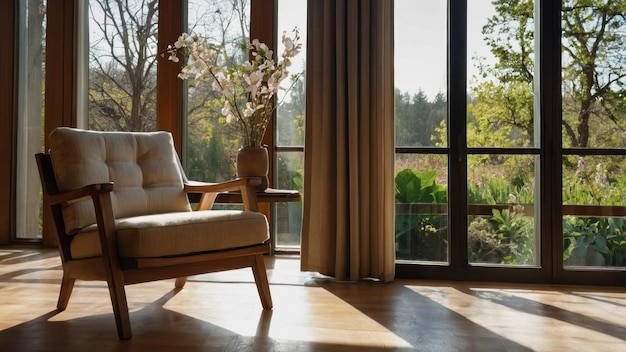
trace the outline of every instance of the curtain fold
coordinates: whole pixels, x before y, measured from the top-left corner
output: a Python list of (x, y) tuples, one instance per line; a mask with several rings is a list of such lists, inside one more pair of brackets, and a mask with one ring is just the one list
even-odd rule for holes
[(364, 278), (375, 278), (385, 281), (393, 280), (395, 268), (394, 210), (393, 49), (393, 0), (308, 0), (306, 137), (305, 141), (305, 176), (302, 238), (301, 249), (301, 269), (335, 277), (338, 280), (356, 280)]

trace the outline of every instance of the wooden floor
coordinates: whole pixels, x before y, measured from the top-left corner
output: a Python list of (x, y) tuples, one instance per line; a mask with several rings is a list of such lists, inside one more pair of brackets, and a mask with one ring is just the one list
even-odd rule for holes
[(380, 351), (384, 350), (411, 351), (626, 351), (626, 288), (485, 284), (450, 282), (434, 282), (398, 280), (390, 285), (374, 282), (340, 283), (309, 273), (300, 273), (298, 258), (267, 257), (274, 307), (273, 311), (263, 311), (250, 272), (242, 270), (192, 277), (181, 291), (174, 290), (173, 280), (129, 286), (127, 291), (134, 337), (127, 341), (118, 341), (106, 284), (99, 282), (78, 281), (66, 311), (60, 312), (55, 309), (61, 274), (60, 262), (55, 251), (28, 248), (0, 247), (0, 351), (176, 351)]

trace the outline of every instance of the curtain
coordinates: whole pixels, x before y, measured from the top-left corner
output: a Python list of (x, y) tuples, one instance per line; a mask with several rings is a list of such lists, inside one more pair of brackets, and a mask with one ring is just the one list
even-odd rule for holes
[(393, 0), (308, 0), (306, 90), (305, 175), (301, 253), (301, 269), (334, 277), (342, 281), (353, 281), (366, 278), (375, 278), (385, 282), (393, 280), (395, 267), (394, 228), (394, 202), (393, 57)]

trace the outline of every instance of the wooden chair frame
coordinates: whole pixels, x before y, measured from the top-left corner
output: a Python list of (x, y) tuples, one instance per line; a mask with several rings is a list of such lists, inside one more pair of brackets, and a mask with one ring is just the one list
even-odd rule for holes
[[(107, 281), (119, 339), (130, 339), (132, 334), (125, 289), (125, 285), (175, 278), (175, 287), (182, 288), (188, 276), (220, 271), (251, 267), (262, 305), (264, 309), (272, 309), (272, 302), (263, 255), (270, 252), (270, 242), (241, 248), (189, 255), (161, 258), (120, 259), (118, 255), (115, 220), (111, 200), (113, 183), (93, 184), (68, 192), (59, 192), (51, 161), (49, 154), (39, 153), (36, 158), (44, 194), (44, 203), (51, 208), (58, 236), (58, 244), (63, 270), (63, 276), (57, 306), (58, 310), (64, 310), (67, 306), (76, 279)], [(73, 259), (70, 250), (71, 233), (67, 233), (62, 214), (62, 205), (92, 198), (96, 216), (102, 252), (102, 257), (82, 259)], [(197, 210), (207, 210), (211, 208), (218, 193), (235, 190), (241, 191), (245, 211), (258, 211), (255, 188), (261, 182), (260, 178), (241, 178), (223, 183), (210, 183), (190, 182), (184, 183), (184, 189), (189, 193), (202, 193)]]

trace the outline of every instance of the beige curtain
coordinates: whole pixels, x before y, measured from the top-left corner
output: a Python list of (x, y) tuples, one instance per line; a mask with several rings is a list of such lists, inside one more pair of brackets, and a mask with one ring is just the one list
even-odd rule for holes
[(338, 280), (356, 280), (364, 278), (375, 278), (385, 281), (393, 280), (395, 267), (394, 226), (393, 36), (393, 0), (308, 0), (306, 137), (305, 142), (305, 173), (301, 265), (301, 270), (316, 272), (334, 277)]

